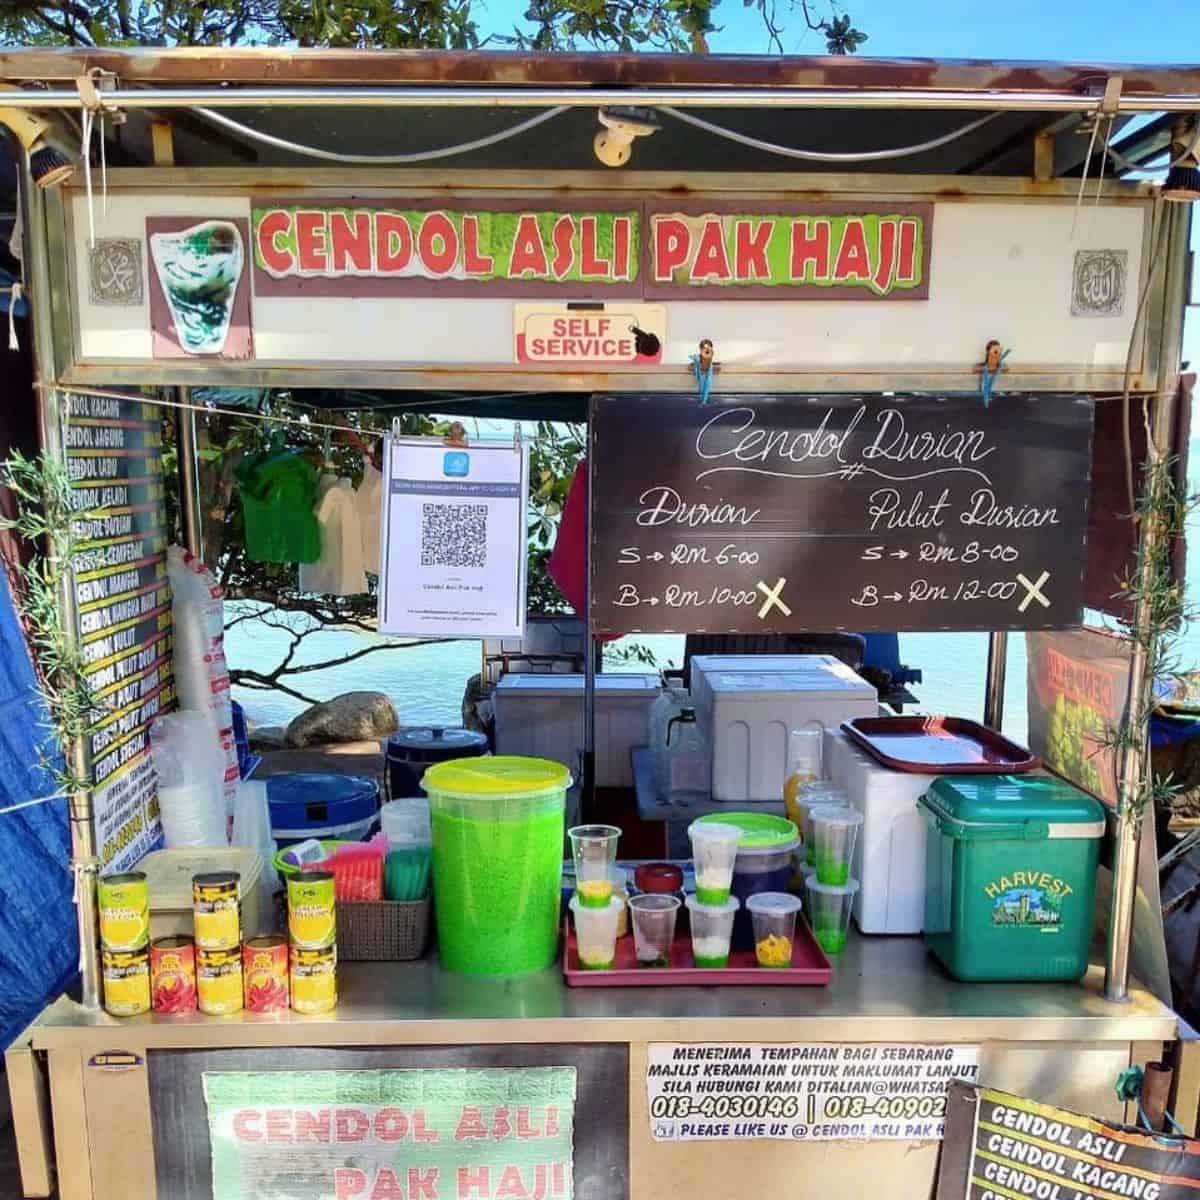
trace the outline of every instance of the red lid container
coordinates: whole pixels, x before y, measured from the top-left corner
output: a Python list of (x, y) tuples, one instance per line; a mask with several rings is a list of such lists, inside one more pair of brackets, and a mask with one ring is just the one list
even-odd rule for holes
[(683, 871), (679, 866), (669, 863), (650, 863), (638, 866), (635, 871), (634, 882), (637, 890), (644, 893), (675, 894), (682, 890), (683, 882)]

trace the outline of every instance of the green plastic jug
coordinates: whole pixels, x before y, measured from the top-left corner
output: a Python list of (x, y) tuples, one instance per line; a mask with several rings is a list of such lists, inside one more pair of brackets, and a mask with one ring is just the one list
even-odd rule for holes
[(1100, 842), (1105, 830), (1105, 811), (1098, 801), (1070, 784), (1051, 776), (962, 775), (938, 778), (919, 802), (927, 822), (925, 942), (954, 977), (964, 980), (1077, 980), (1087, 969), (1092, 931), (1096, 873)]

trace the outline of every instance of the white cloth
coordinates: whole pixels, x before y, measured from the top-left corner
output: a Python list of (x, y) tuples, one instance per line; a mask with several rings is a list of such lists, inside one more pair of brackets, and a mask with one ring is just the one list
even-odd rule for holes
[(362, 554), (362, 538), (354, 490), (349, 479), (328, 475), (321, 478), (315, 514), (320, 527), (321, 551), (319, 559), (314, 564), (300, 564), (299, 583), (301, 591), (333, 595), (359, 595), (367, 590)]
[(377, 576), (380, 572), (381, 552), (381, 527), (383, 492), (382, 473), (369, 461), (364, 461), (364, 470), (362, 479), (356, 495), (356, 500), (362, 533), (362, 556), (364, 570)]

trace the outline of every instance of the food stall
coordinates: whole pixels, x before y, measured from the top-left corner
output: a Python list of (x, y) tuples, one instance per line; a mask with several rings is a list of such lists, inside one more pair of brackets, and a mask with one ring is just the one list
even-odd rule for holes
[[(152, 401), (184, 405), (179, 458), (186, 541), (199, 554), (189, 387), (251, 385), (370, 391), (438, 412), (589, 418), (589, 633), (946, 629), (990, 632), (987, 724), (1001, 725), (1007, 631), (1071, 627), (1113, 580), (1088, 580), (1088, 545), (1133, 545), (1126, 522), (1089, 506), (1093, 457), (1121, 453), (1122, 436), (1093, 442), (1093, 409), (1127, 399), (1160, 445), (1175, 445), (1191, 207), (1116, 175), (1170, 147), (1194, 147), (1200, 76), (1196, 70), (814, 59), (244, 51), (13, 52), (4, 61), (9, 103), (114, 135), (106, 166), (44, 189), (26, 172), (22, 197), (45, 450), (75, 460), (99, 507), (131, 507), (125, 527), (96, 531), (95, 596), (63, 595), (94, 660), (151, 680), (103, 743), (69, 748), (95, 787), (72, 798), (82, 954), (83, 999), (58, 998), (7, 1053), (26, 1193), (75, 1200), (224, 1197), (737, 1197), (763, 1179), (800, 1196), (930, 1195), (939, 1157), (938, 1081), (960, 1077), (1114, 1120), (1133, 1115), (1113, 1086), (1128, 1067), (1175, 1055), (1175, 1119), (1194, 1132), (1199, 1078), (1188, 1030), (1138, 974), (1151, 974), (1162, 923), (1139, 890), (1137, 823), (1110, 818), (1111, 912), (1106, 943), (1077, 982), (967, 982), (950, 977), (915, 936), (853, 935), (820, 986), (569, 987), (559, 967), (507, 979), (458, 974), (437, 961), (341, 963), (333, 1011), (111, 1016), (101, 1006), (94, 879), (153, 846), (157, 807), (144, 730), (168, 694), (169, 601), (163, 595), (162, 465)], [(818, 559), (788, 548), (805, 535), (770, 478), (809, 477), (830, 543)], [(135, 613), (108, 612), (104, 579), (134, 570)], [(763, 512), (775, 539), (753, 545), (739, 536)], [(594, 657), (588, 654), (584, 724), (595, 727)], [(179, 284), (180, 264), (203, 275), (204, 304)], [(711, 480), (749, 479), (732, 503)], [(597, 142), (597, 110), (623, 152)], [(1122, 137), (1127, 117), (1162, 114)], [(585, 736), (585, 778), (597, 747)]]

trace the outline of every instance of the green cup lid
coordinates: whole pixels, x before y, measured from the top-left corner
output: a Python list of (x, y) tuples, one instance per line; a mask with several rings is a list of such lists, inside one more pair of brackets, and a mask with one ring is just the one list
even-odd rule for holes
[(747, 849), (768, 849), (787, 846), (798, 839), (798, 831), (794, 822), (785, 818), (766, 813), (722, 812), (698, 818), (697, 824), (711, 823), (732, 825), (743, 831), (738, 846)]

